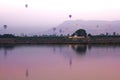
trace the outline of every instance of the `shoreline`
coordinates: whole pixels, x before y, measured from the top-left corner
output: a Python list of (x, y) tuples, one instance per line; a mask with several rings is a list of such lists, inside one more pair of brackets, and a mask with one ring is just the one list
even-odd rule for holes
[(39, 37), (35, 38), (31, 37), (24, 38), (26, 37), (23, 37), (19, 38), (0, 38), (0, 44), (4, 44), (2, 45), (9, 44), (120, 44), (120, 37), (106, 37), (108, 38), (100, 37), (93, 37), (87, 38), (89, 37), (85, 38), (78, 38), (80, 39), (76, 38), (73, 38), (71, 39), (67, 37)]

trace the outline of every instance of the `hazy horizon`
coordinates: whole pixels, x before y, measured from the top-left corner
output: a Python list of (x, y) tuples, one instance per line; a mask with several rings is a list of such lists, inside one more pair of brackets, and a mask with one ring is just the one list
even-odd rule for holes
[[(4, 33), (5, 32), (3, 29), (3, 25), (8, 25), (8, 27), (9, 31), (13, 33), (13, 34), (20, 33), (34, 34), (46, 31), (51, 28), (56, 27), (65, 21), (70, 20), (105, 20), (109, 21), (120, 20), (120, 15), (119, 17), (120, 11), (120, 7), (119, 3), (120, 1), (118, 0), (83, 0), (85, 1), (81, 0), (47, 0), (41, 1), (43, 0), (0, 0), (0, 33)], [(71, 13), (72, 17), (71, 19), (67, 16)], [(28, 4), (28, 6), (26, 9), (25, 5)], [(7, 29), (6, 31), (7, 34)]]

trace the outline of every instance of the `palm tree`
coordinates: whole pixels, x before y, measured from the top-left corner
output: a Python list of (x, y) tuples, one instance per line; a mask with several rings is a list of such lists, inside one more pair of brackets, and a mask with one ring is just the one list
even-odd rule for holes
[(53, 28), (53, 35), (57, 35), (55, 34), (56, 28)]

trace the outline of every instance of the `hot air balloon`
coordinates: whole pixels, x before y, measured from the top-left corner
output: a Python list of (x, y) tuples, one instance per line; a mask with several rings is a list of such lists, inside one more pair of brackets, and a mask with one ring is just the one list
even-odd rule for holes
[(53, 31), (57, 30), (55, 29), (57, 28), (53, 28)]
[(28, 6), (28, 4), (25, 4), (26, 9)]
[(61, 30), (60, 28), (59, 33), (62, 33), (62, 29)]
[(70, 14), (69, 17), (70, 18), (73, 16)]
[(7, 29), (7, 25), (3, 25), (4, 29)]
[(99, 28), (99, 25), (96, 25), (97, 28)]

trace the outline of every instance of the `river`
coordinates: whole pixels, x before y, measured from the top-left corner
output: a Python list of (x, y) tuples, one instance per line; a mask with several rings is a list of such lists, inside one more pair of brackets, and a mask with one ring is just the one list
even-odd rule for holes
[(56, 45), (45, 44), (47, 45), (8, 45), (0, 46), (0, 80), (120, 80), (120, 45), (92, 45), (74, 44), (75, 45), (68, 44), (64, 45), (60, 45), (54, 44)]

